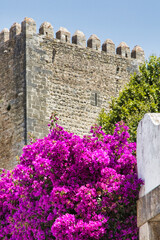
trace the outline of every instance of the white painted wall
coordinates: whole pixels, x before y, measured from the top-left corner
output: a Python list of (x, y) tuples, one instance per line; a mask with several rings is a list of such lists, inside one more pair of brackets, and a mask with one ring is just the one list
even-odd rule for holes
[(138, 173), (138, 177), (144, 180), (145, 185), (142, 187), (140, 192), (139, 197), (141, 197), (145, 195), (159, 185), (160, 185), (160, 113), (149, 113), (144, 115), (144, 117), (140, 122), (138, 126), (137, 133), (137, 157)]

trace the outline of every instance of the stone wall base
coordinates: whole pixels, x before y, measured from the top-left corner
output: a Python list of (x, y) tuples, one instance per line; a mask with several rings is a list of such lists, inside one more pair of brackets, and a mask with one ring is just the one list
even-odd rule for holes
[(142, 240), (160, 240), (160, 222), (156, 222), (152, 221), (150, 222), (148, 222), (143, 225), (139, 228), (139, 239)]

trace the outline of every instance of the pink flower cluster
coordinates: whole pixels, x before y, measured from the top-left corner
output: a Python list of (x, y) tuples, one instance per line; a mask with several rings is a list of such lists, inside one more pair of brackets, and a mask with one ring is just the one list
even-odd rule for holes
[(143, 182), (138, 179), (136, 170), (135, 143), (129, 143), (127, 139), (129, 138), (128, 129), (123, 123), (118, 123), (113, 135), (107, 135), (98, 127), (91, 128), (92, 136), (85, 136), (82, 138), (71, 133), (66, 132), (63, 128), (57, 125), (51, 129), (49, 135), (43, 139), (39, 139), (23, 148), (23, 153), (20, 158), (20, 164), (15, 167), (12, 171), (3, 171), (0, 182), (0, 239), (7, 240), (48, 240), (52, 239), (61, 240), (114, 239), (121, 240), (138, 239), (138, 231), (136, 225), (136, 202), (140, 186)]

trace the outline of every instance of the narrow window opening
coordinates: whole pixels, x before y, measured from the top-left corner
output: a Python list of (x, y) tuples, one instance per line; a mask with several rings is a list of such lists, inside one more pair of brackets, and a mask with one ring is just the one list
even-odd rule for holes
[(56, 51), (57, 50), (53, 49), (52, 58), (52, 63), (53, 63), (55, 59)]
[(91, 102), (90, 102), (92, 106), (96, 106), (100, 107), (100, 102), (101, 102), (99, 93), (95, 92), (92, 92), (91, 95)]
[(7, 107), (7, 111), (10, 111), (11, 110), (11, 106), (10, 103)]
[(68, 39), (67, 36), (65, 36), (65, 40), (67, 43)]
[(95, 93), (95, 106), (97, 106), (98, 102), (97, 93)]
[(97, 44), (96, 46), (96, 50), (98, 50)]
[(46, 36), (48, 36), (48, 32), (46, 32)]
[(125, 52), (125, 57), (128, 58), (127, 52), (126, 54)]
[(118, 93), (118, 78), (116, 81), (116, 93)]
[(117, 65), (116, 72), (117, 73), (119, 73), (119, 67)]

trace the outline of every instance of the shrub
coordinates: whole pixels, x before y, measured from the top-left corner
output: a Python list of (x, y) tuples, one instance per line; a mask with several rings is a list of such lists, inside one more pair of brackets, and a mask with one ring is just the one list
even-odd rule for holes
[(136, 141), (136, 135), (137, 127), (139, 122), (143, 117), (145, 113), (152, 112), (160, 112), (160, 97), (159, 99), (160, 93), (160, 58), (153, 56), (148, 61), (139, 67), (140, 73), (135, 75), (131, 77), (130, 81), (126, 87), (120, 92), (118, 97), (112, 99), (110, 106), (110, 110), (107, 114), (104, 109), (102, 111), (99, 116), (99, 123), (104, 131), (111, 134), (113, 133), (115, 127), (115, 123), (121, 121), (122, 119), (129, 128), (129, 132), (131, 136), (130, 141)]
[(93, 136), (85, 136), (82, 138), (66, 131), (61, 127), (56, 124), (55, 128), (51, 129), (49, 135), (43, 139), (38, 139), (30, 145), (25, 146), (18, 165), (11, 171), (3, 171), (0, 182), (0, 238), (4, 240), (38, 240), (43, 239), (47, 240), (52, 239), (62, 240), (101, 239), (115, 239), (119, 240), (126, 239), (138, 239), (138, 231), (136, 225), (136, 202), (140, 185), (142, 181), (138, 180), (136, 170), (135, 143), (127, 143), (128, 136), (127, 128), (123, 123), (117, 124), (113, 135), (107, 135), (98, 127), (94, 127), (91, 131)]

